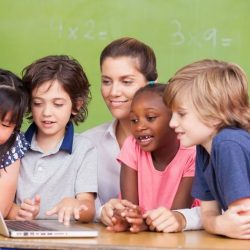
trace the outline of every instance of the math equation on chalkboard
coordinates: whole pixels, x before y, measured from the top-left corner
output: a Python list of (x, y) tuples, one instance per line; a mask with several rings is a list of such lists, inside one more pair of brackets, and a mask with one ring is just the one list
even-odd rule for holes
[(220, 34), (218, 29), (214, 28), (208, 28), (200, 32), (185, 31), (183, 30), (181, 22), (175, 19), (172, 22), (173, 27), (174, 25), (175, 31), (171, 34), (172, 38), (172, 44), (176, 46), (180, 46), (187, 45), (197, 47), (201, 47), (206, 44), (207, 45), (209, 45), (214, 48), (221, 46), (222, 47), (229, 47), (232, 43), (232, 38), (228, 37), (224, 37), (223, 34)]
[[(185, 46), (202, 47), (209, 44), (212, 48), (223, 47), (230, 47), (233, 41), (232, 37), (223, 36), (216, 27), (212, 27), (204, 29), (199, 32), (190, 31), (190, 29), (187, 31), (184, 30), (180, 21), (174, 18), (171, 22), (173, 32), (168, 32), (171, 36), (172, 44), (174, 46)], [(70, 24), (65, 21), (61, 20), (57, 20), (51, 19), (50, 24), (50, 29), (57, 35), (59, 39), (76, 40), (86, 40), (90, 41), (99, 40), (107, 40), (109, 35), (113, 36), (112, 31), (107, 30), (109, 28), (104, 29), (102, 25), (102, 30), (94, 19), (83, 20), (81, 21), (78, 20), (79, 24)], [(101, 24), (105, 26), (105, 22)]]
[(62, 38), (70, 40), (103, 40), (107, 39), (108, 33), (107, 31), (99, 30), (97, 26), (95, 21), (93, 19), (89, 19), (84, 21), (77, 25), (70, 25), (65, 23), (61, 20), (57, 21), (53, 19), (52, 19), (50, 23), (50, 29), (58, 35), (58, 38)]

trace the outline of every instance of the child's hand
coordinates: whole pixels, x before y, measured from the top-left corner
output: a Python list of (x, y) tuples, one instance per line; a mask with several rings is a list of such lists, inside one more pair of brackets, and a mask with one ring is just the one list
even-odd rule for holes
[(69, 225), (70, 223), (71, 216), (73, 216), (77, 221), (80, 217), (80, 213), (82, 210), (84, 211), (88, 210), (88, 206), (84, 205), (82, 201), (76, 199), (71, 197), (66, 197), (68, 198), (65, 198), (60, 202), (53, 208), (52, 209), (47, 211), (46, 214), (49, 216), (56, 214), (58, 215), (58, 221), (62, 223), (64, 223), (64, 225)]
[(120, 232), (127, 231), (130, 225), (129, 224), (126, 219), (126, 218), (121, 215), (126, 209), (126, 208), (122, 209), (114, 209), (113, 211), (113, 215), (111, 219), (112, 225), (109, 225), (107, 228), (107, 230), (116, 232)]
[(106, 203), (105, 204), (102, 209), (100, 218), (102, 223), (106, 225), (107, 226), (113, 226), (113, 223), (112, 218), (114, 215), (115, 210), (123, 210), (127, 207), (133, 208), (136, 205), (134, 205), (130, 202), (126, 200), (114, 199), (112, 199)]
[(143, 216), (141, 215), (143, 214), (142, 210), (139, 206), (135, 206), (135, 204), (133, 208), (128, 208), (120, 214), (127, 220), (127, 221), (130, 225), (129, 230), (134, 233), (138, 233), (139, 232), (148, 230), (148, 227), (144, 220)]
[(217, 229), (216, 231), (220, 234), (227, 236), (231, 238), (244, 239), (250, 239), (250, 217), (249, 213), (250, 211), (250, 207), (247, 207), (243, 205), (239, 205), (230, 208), (223, 213), (223, 214), (218, 216), (216, 220), (216, 225)]
[(114, 211), (116, 208), (119, 209), (124, 209), (124, 208), (121, 203), (119, 199), (112, 199), (110, 200), (104, 204), (102, 210), (101, 209), (101, 214), (100, 219), (103, 224), (107, 226), (111, 226), (113, 225), (112, 220), (113, 215), (114, 217)]
[(19, 208), (16, 216), (16, 220), (32, 220), (36, 218), (39, 213), (40, 209), (40, 196), (38, 195), (36, 195), (34, 199), (35, 200), (29, 199), (25, 199), (21, 204)]
[(176, 211), (172, 211), (164, 207), (159, 207), (159, 208), (152, 210), (147, 211), (143, 216), (146, 220), (146, 222), (149, 227), (150, 231), (166, 232), (170, 233), (171, 232), (179, 232), (183, 230), (186, 222), (184, 216), (180, 213)]

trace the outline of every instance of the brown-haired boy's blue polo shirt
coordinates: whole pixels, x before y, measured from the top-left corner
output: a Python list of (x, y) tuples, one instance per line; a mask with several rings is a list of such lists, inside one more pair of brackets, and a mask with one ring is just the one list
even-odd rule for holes
[(33, 122), (25, 134), (27, 141), (30, 142), (31, 146), (29, 150), (22, 159), (16, 197), (16, 203), (19, 204), (26, 198), (33, 198), (38, 193), (41, 197), (41, 201), (40, 212), (37, 218), (52, 218), (45, 215), (46, 211), (52, 208), (64, 198), (67, 197), (74, 197), (80, 193), (86, 192), (97, 193), (97, 154), (96, 149), (88, 139), (78, 134), (74, 134), (74, 128), (71, 122), (67, 124), (65, 135), (55, 148), (49, 152), (44, 153), (42, 149), (37, 145), (36, 136), (37, 127)]

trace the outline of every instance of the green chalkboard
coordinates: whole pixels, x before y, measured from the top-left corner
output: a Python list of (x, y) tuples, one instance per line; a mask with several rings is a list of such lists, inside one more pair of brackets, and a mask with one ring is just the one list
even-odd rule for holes
[(159, 81), (164, 82), (180, 67), (195, 60), (206, 58), (214, 58), (232, 61), (241, 65), (250, 77), (249, 61), (250, 57), (250, 51), (249, 47), (250, 41), (250, 0), (245, 0), (0, 0), (0, 67), (12, 70), (19, 75), (24, 66), (41, 57), (51, 54), (68, 54), (76, 58), (83, 66), (91, 83), (91, 89), (93, 98), (89, 108), (89, 116), (86, 122), (77, 128), (78, 132), (111, 119), (110, 115), (103, 102), (100, 93), (99, 55), (102, 49), (112, 40), (124, 36), (129, 36), (137, 38), (145, 42), (154, 48), (158, 61)]

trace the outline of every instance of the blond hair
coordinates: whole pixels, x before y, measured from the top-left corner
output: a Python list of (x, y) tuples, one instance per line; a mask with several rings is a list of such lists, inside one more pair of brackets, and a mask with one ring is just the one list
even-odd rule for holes
[(164, 100), (167, 106), (172, 109), (176, 109), (179, 104), (181, 96), (186, 95), (190, 97), (193, 105), (197, 114), (204, 123), (207, 124), (212, 120), (216, 120), (218, 124), (217, 130), (231, 126), (245, 129), (250, 131), (250, 112), (248, 92), (247, 88), (248, 86), (247, 78), (245, 72), (238, 65), (227, 62), (207, 59), (205, 60), (198, 61), (181, 68), (169, 81), (169, 85), (164, 94)]

